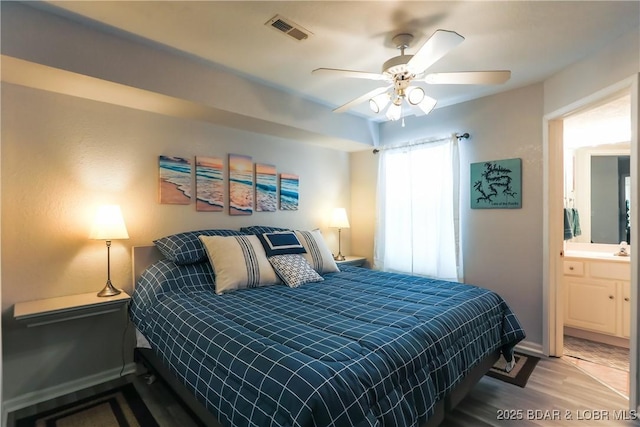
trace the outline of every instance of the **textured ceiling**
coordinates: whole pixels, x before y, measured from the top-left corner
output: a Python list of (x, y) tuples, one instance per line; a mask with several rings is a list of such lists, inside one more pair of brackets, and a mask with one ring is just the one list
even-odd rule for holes
[(631, 137), (631, 96), (626, 90), (625, 92), (603, 102), (592, 106), (585, 110), (577, 112), (563, 120), (564, 138), (565, 149), (575, 149), (580, 147), (604, 145), (622, 143), (626, 143), (628, 148)]
[[(414, 34), (414, 45), (406, 51), (410, 55), (437, 29), (454, 30), (467, 39), (430, 68), (429, 72), (467, 71), (505, 69), (513, 71), (510, 81), (500, 86), (462, 85), (432, 85), (426, 87), (428, 94), (437, 100), (440, 107), (542, 81), (563, 68), (598, 50), (608, 43), (637, 26), (640, 20), (640, 3), (636, 1), (625, 2), (485, 1), (454, 2), (413, 1), (349, 2), (323, 1), (221, 1), (158, 1), (140, 2), (118, 1), (54, 1), (36, 5), (85, 23), (141, 41), (163, 46), (206, 61), (241, 75), (332, 107), (337, 107), (379, 86), (380, 82), (310, 74), (313, 69), (323, 67), (379, 72), (384, 61), (399, 54), (390, 39), (401, 31)], [(289, 19), (313, 33), (308, 39), (299, 42), (263, 24), (277, 14)], [(363, 104), (350, 112), (375, 117)]]

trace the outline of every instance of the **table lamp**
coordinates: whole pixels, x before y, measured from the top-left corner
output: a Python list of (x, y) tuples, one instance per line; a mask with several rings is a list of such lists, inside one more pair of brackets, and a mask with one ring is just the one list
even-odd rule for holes
[(119, 205), (103, 205), (98, 208), (89, 238), (97, 240), (105, 240), (107, 248), (107, 281), (105, 287), (96, 295), (99, 297), (106, 297), (118, 295), (121, 291), (113, 287), (110, 278), (110, 248), (112, 240), (123, 239), (129, 238)]
[(338, 228), (339, 238), (339, 249), (338, 254), (333, 257), (337, 261), (344, 261), (345, 259), (341, 252), (341, 229), (345, 228), (349, 228), (350, 226), (345, 208), (334, 208), (331, 219), (329, 223), (329, 228)]

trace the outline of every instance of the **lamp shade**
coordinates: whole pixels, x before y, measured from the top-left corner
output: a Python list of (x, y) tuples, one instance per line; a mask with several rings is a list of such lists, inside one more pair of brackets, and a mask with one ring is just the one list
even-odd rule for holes
[(332, 213), (332, 217), (329, 223), (329, 227), (342, 229), (343, 228), (349, 228), (350, 226), (345, 208), (334, 208)]
[(421, 103), (425, 97), (425, 93), (423, 89), (421, 87), (413, 86), (408, 89), (408, 93), (407, 98), (408, 102), (412, 105), (417, 105)]
[(402, 115), (402, 109), (401, 104), (392, 103), (387, 110), (386, 115), (386, 116), (389, 120), (394, 121), (400, 119)]
[(117, 205), (103, 205), (98, 208), (95, 217), (89, 237), (90, 239), (103, 240), (107, 240), (128, 239), (129, 237), (123, 218), (120, 207)]
[(417, 105), (425, 114), (429, 114), (435, 107), (437, 103), (438, 102), (434, 99), (430, 97), (426, 96), (424, 96), (422, 100)]
[(390, 101), (389, 93), (383, 93), (370, 99), (369, 102), (370, 109), (375, 113), (378, 113), (384, 109)]

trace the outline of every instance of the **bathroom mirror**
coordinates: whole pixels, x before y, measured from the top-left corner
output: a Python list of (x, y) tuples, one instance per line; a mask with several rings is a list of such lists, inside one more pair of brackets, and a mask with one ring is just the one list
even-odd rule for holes
[(630, 155), (605, 155), (601, 156), (593, 155), (591, 161), (591, 243), (598, 243), (617, 244), (622, 241), (629, 241), (630, 235), (629, 216), (630, 196), (626, 186), (630, 181)]
[(612, 144), (600, 146), (583, 147), (564, 153), (571, 156), (573, 181), (565, 199), (565, 205), (578, 216), (579, 235), (572, 236), (569, 240), (576, 243), (588, 243), (617, 244), (623, 241), (629, 242), (630, 236), (629, 212), (630, 200), (630, 144)]
[(623, 241), (629, 242), (629, 215), (627, 206), (630, 206), (630, 155), (631, 121), (630, 94), (626, 90), (569, 116), (563, 122), (564, 172), (565, 241), (570, 243), (591, 244), (611, 244), (616, 245)]

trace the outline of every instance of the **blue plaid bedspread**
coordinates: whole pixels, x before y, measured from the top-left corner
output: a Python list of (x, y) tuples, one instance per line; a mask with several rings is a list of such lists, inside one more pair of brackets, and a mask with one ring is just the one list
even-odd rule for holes
[(294, 289), (281, 285), (235, 291), (224, 295), (215, 295), (213, 287), (213, 273), (208, 263), (177, 267), (170, 261), (160, 261), (149, 268), (137, 283), (130, 310), (131, 319), (170, 369), (225, 426), (388, 426), (399, 427), (420, 425), (432, 415), (435, 403), (454, 387), (484, 357), (499, 348), (510, 359), (515, 344), (526, 336), (514, 314), (497, 294), (479, 287), (352, 267), (342, 267), (339, 273), (326, 274), (324, 282), (307, 284)]

